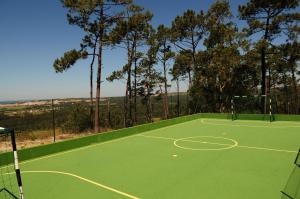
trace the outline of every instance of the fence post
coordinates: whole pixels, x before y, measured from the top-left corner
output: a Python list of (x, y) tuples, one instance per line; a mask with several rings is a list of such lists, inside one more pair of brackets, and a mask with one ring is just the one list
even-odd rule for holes
[(269, 117), (271, 123), (272, 121), (272, 100), (270, 95), (269, 98), (269, 115), (270, 119)]
[(231, 111), (232, 121), (234, 121), (234, 98), (232, 98), (231, 101)]
[(56, 138), (55, 125), (55, 114), (54, 105), (54, 101), (52, 98), (51, 103), (52, 107), (51, 105), (52, 109), (52, 122), (53, 136), (53, 142), (56, 142)]

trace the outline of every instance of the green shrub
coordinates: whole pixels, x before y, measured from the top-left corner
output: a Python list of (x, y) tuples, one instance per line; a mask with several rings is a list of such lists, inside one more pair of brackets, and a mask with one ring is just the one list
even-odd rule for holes
[(74, 107), (70, 108), (65, 115), (65, 119), (62, 125), (61, 126), (63, 131), (71, 132), (74, 133), (78, 133), (86, 130), (90, 128), (91, 124), (90, 118), (89, 111), (86, 106), (79, 105), (79, 104)]

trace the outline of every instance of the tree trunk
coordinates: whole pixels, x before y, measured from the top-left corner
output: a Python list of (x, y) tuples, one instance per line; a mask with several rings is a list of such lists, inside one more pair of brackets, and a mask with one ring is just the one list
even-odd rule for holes
[(132, 69), (132, 65), (134, 57), (135, 42), (130, 47), (130, 44), (128, 40), (127, 49), (128, 62), (127, 69), (127, 82), (126, 86), (127, 88), (127, 95), (126, 93), (127, 101), (127, 123), (126, 121), (127, 125), (126, 126), (128, 127), (133, 125), (132, 107), (132, 90), (131, 81)]
[(166, 62), (165, 59), (163, 63), (164, 71), (164, 115), (165, 119), (168, 119), (169, 117), (169, 109), (168, 105), (169, 107), (168, 100), (168, 90), (167, 86), (168, 88), (167, 81), (167, 73)]
[(127, 92), (127, 88), (126, 86), (125, 96), (123, 100), (123, 117), (124, 115), (123, 120), (123, 127), (126, 128), (127, 114), (126, 110), (127, 102), (126, 103), (127, 99), (127, 95), (126, 97)]
[(152, 111), (152, 107), (151, 98), (149, 86), (147, 86), (147, 97), (146, 95), (147, 99), (147, 104), (146, 102), (147, 106), (146, 104), (147, 108), (147, 118), (148, 122), (153, 122)]
[(95, 41), (95, 45), (93, 51), (93, 56), (92, 61), (90, 67), (90, 119), (91, 129), (93, 129), (94, 122), (92, 121), (94, 121), (93, 106), (94, 106), (93, 103), (93, 67), (95, 59), (96, 53), (95, 55), (96, 51), (96, 47), (97, 49), (96, 43), (97, 45), (97, 38)]
[(100, 13), (101, 20), (99, 25), (100, 25), (99, 41), (98, 52), (98, 65), (97, 78), (96, 82), (97, 84), (96, 93), (95, 112), (95, 124), (94, 129), (97, 134), (100, 130), (100, 112), (99, 108), (100, 104), (101, 86), (102, 65), (102, 55), (103, 45), (104, 27), (104, 22), (103, 20), (104, 10), (103, 6), (101, 6)]
[(96, 97), (95, 110), (95, 131), (97, 134), (100, 130), (100, 112), (99, 108), (100, 104), (101, 84), (102, 65), (102, 40), (101, 36), (99, 41), (98, 56), (98, 64), (97, 81)]
[(221, 84), (220, 82), (219, 89), (219, 98), (218, 96), (219, 104), (219, 113), (223, 113), (224, 109), (223, 98), (223, 89), (225, 86), (226, 85), (221, 85)]
[[(266, 67), (265, 52), (265, 48), (263, 48), (261, 52), (261, 73), (262, 77), (261, 82), (261, 95), (266, 95)], [(261, 100), (261, 113), (265, 114), (264, 105), (265, 101), (263, 100)], [(260, 98), (263, 99), (265, 98)]]
[(294, 108), (295, 114), (299, 114), (299, 101), (298, 92), (297, 85), (296, 81), (295, 74), (293, 74), (293, 82), (294, 98)]
[(151, 100), (151, 96), (148, 96), (147, 99), (147, 103), (148, 117), (148, 122), (152, 122), (152, 111)]
[(190, 97), (189, 99), (190, 95), (189, 97), (190, 90), (192, 86), (192, 82), (191, 71), (190, 69), (188, 72), (188, 79), (189, 83), (187, 95), (187, 113), (189, 116), (191, 112), (190, 105)]
[[(266, 60), (266, 49), (264, 45), (261, 50), (261, 73), (262, 77), (261, 82), (261, 95), (266, 95), (266, 71), (267, 67)], [(268, 10), (268, 16), (266, 20), (266, 28), (264, 34), (264, 40), (267, 41), (269, 37), (269, 32), (270, 14)], [(261, 103), (261, 112), (265, 114), (266, 114), (264, 106), (264, 100), (262, 100)]]
[(128, 127), (132, 125), (132, 113), (131, 100), (132, 96), (131, 81), (131, 67), (128, 66), (127, 77), (127, 86), (125, 87), (127, 87), (126, 91), (127, 89), (126, 96), (126, 119), (127, 119), (126, 123), (126, 127)]
[(297, 81), (295, 73), (295, 70), (293, 60), (291, 57), (289, 61), (290, 63), (289, 65), (291, 66), (292, 80), (293, 87), (294, 93), (293, 91), (294, 95), (294, 101), (293, 99), (294, 106), (293, 108), (295, 112), (293, 113), (297, 114), (299, 113), (298, 100), (298, 96)]
[(137, 62), (136, 51), (136, 47), (135, 49), (135, 54), (134, 58), (135, 56), (134, 60), (135, 58), (134, 65), (134, 124), (137, 124)]
[(180, 94), (179, 82), (179, 78), (176, 79), (177, 87), (177, 117), (181, 116), (180, 115), (180, 98), (179, 94)]
[(93, 55), (93, 60), (90, 66), (90, 119), (91, 129), (93, 129), (93, 122), (94, 118), (93, 113), (93, 69), (94, 57)]
[(285, 73), (284, 72), (283, 79), (284, 86), (285, 98), (285, 114), (290, 114), (290, 109), (289, 105), (290, 105), (289, 99), (289, 95), (287, 83), (287, 78)]

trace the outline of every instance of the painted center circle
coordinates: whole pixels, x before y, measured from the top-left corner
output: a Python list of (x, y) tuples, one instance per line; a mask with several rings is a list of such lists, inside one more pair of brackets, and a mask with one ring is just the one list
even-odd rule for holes
[(195, 136), (193, 137), (181, 138), (174, 141), (174, 144), (176, 147), (188, 150), (224, 150), (233, 148), (237, 146), (238, 146), (238, 142), (235, 140), (227, 138), (222, 137), (206, 136)]

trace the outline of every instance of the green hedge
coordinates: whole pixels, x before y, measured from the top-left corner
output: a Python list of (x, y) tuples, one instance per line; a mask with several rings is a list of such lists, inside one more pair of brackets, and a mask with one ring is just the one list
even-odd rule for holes
[(202, 113), (200, 114), (201, 118), (206, 118), (221, 119), (231, 119), (231, 114), (227, 113)]
[(275, 121), (300, 121), (300, 115), (289, 115), (277, 114), (279, 115), (275, 115)]
[[(262, 120), (269, 121), (270, 119), (268, 114), (262, 115), (264, 114), (238, 114), (237, 119), (238, 120)], [(279, 121), (300, 121), (300, 115), (289, 115), (277, 114), (273, 115), (274, 122)]]

